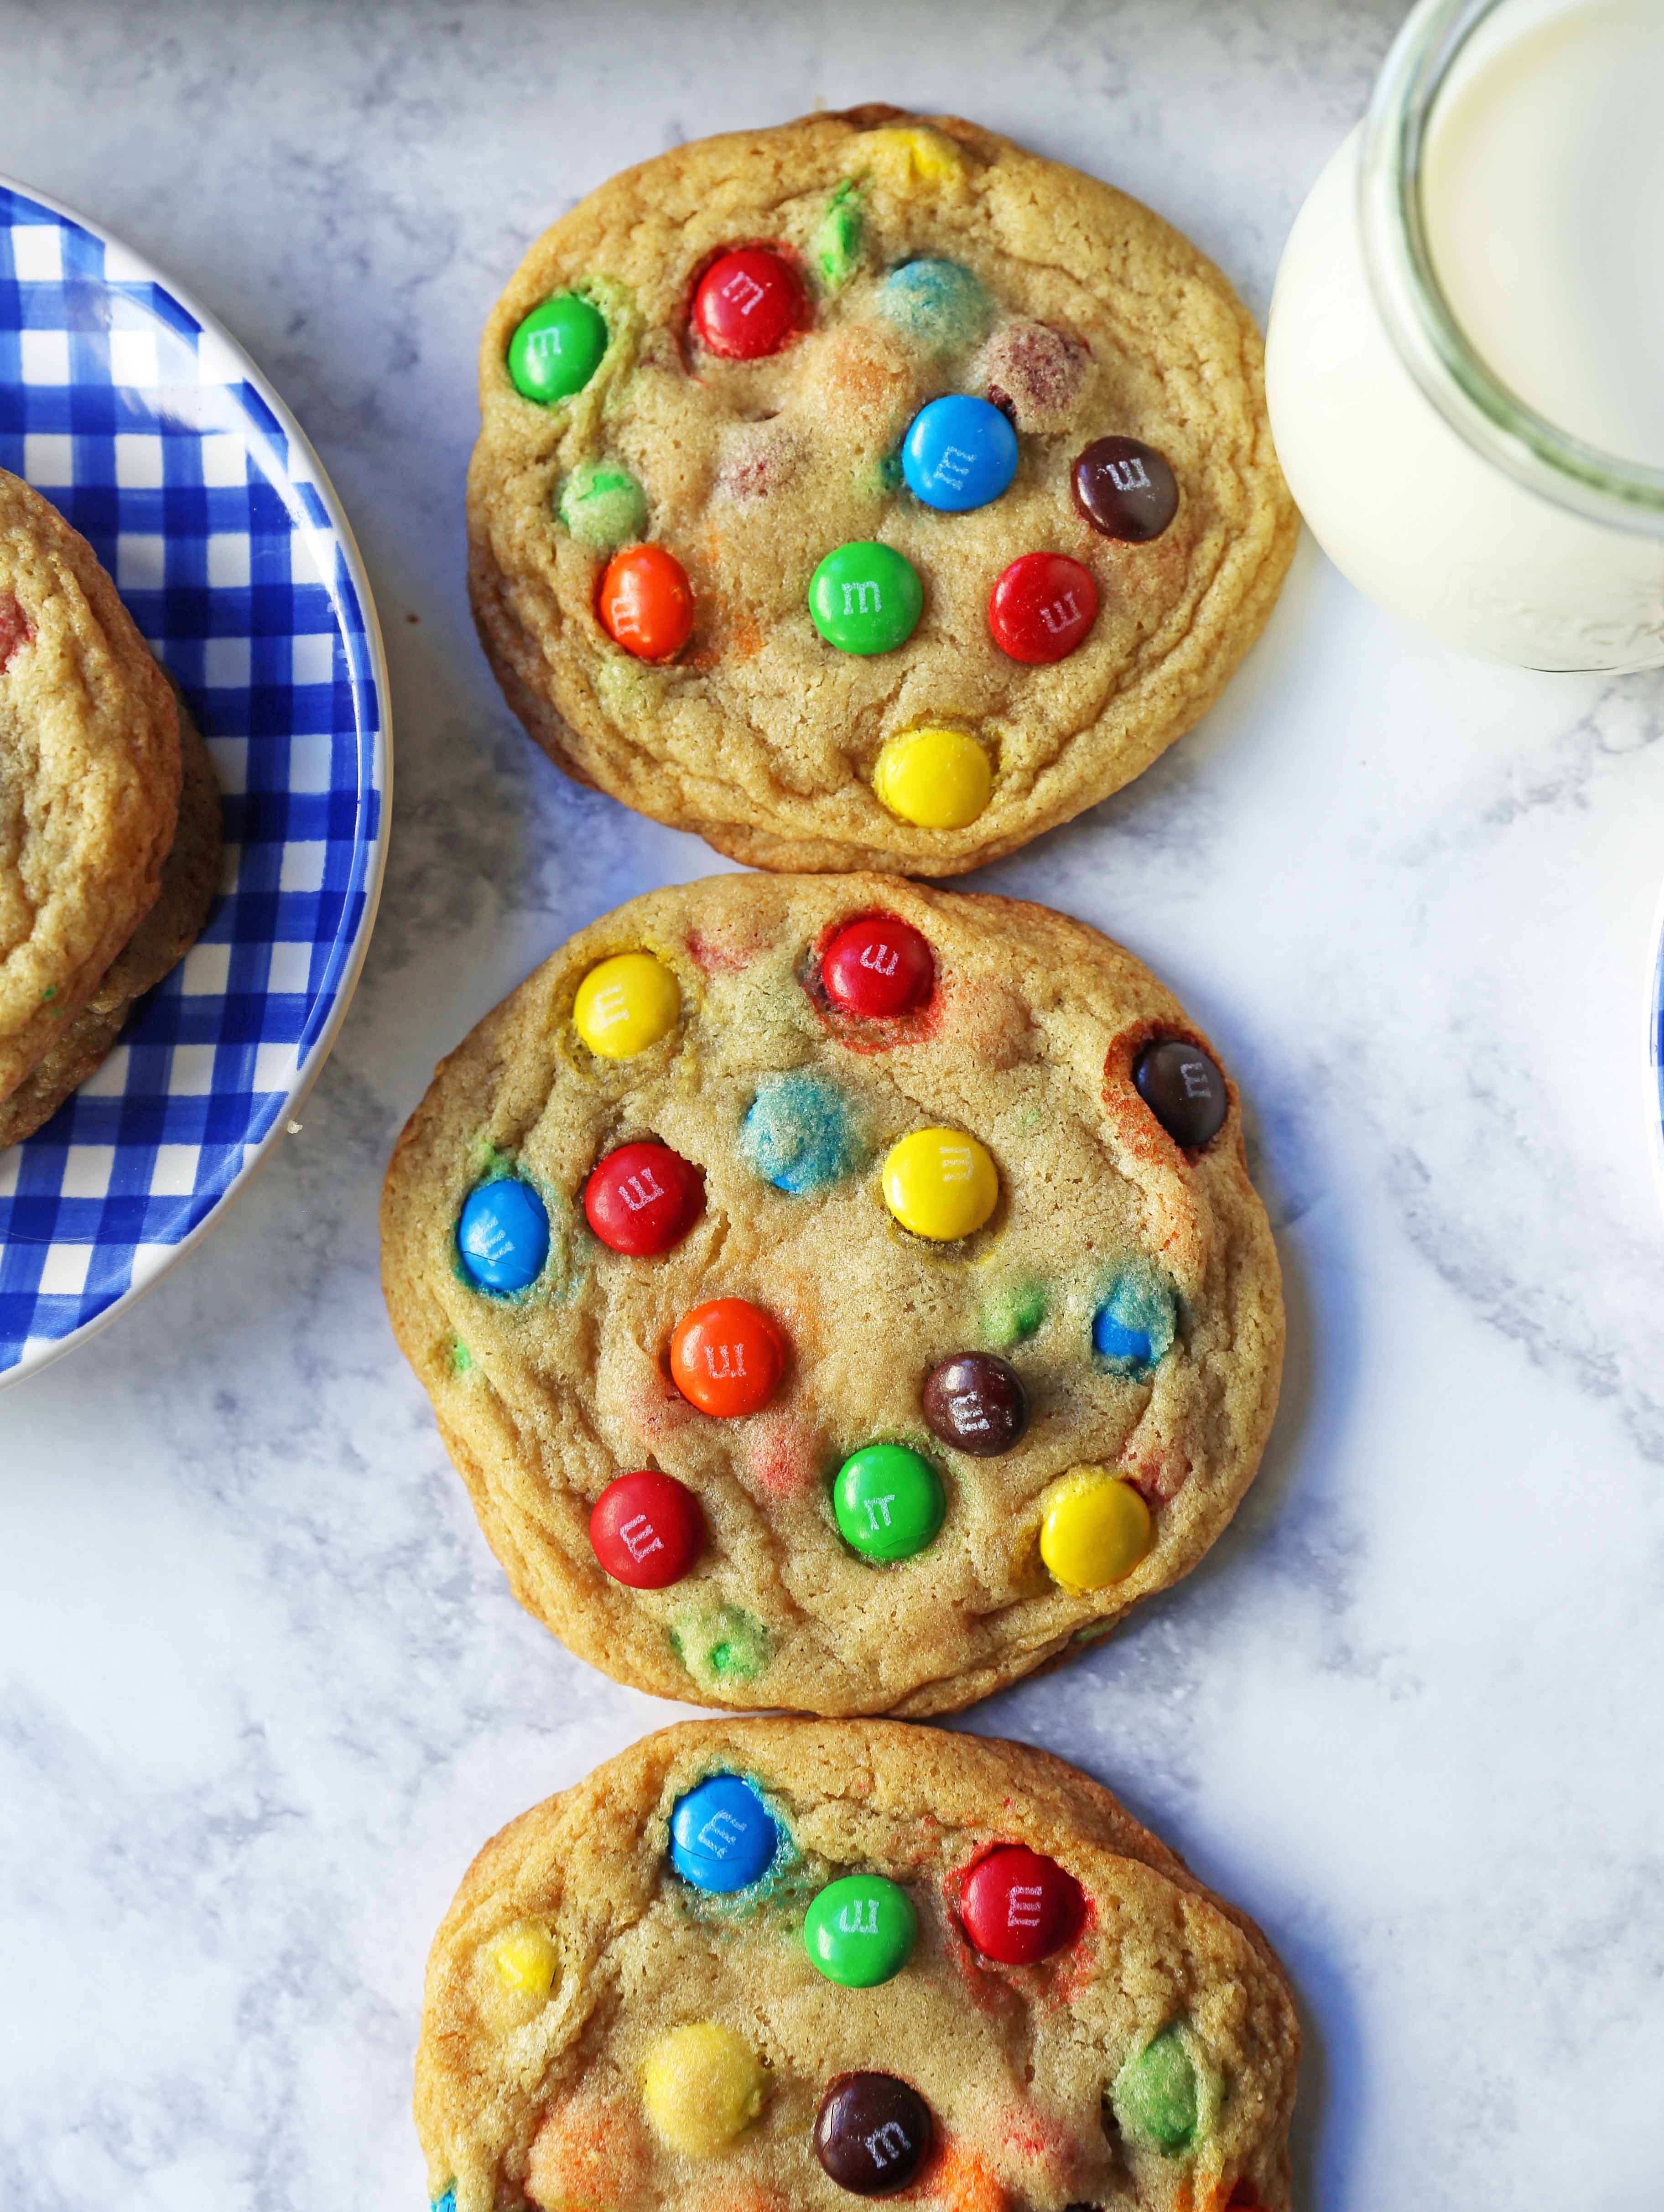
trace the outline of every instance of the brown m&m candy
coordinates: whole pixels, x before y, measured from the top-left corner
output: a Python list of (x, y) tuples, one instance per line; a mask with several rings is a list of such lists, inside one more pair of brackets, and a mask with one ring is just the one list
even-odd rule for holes
[(1133, 1066), (1133, 1082), (1145, 1103), (1173, 1140), (1187, 1149), (1198, 1149), (1209, 1144), (1225, 1121), (1229, 1103), (1224, 1077), (1216, 1062), (1203, 1048), (1180, 1039), (1165, 1039), (1146, 1047)]
[(825, 2092), (815, 2122), (814, 2142), (818, 2161), (830, 2179), (841, 2188), (865, 2197), (885, 2195), (905, 2187), (915, 2176), (930, 2152), (933, 2129), (928, 2106), (916, 2090), (898, 2077), (878, 2071), (858, 2071), (837, 2076)]
[(1093, 441), (1078, 457), (1072, 474), (1075, 506), (1094, 530), (1105, 537), (1128, 543), (1145, 543), (1157, 538), (1170, 525), (1178, 507), (1178, 487), (1169, 464), (1157, 450), (1129, 437), (1109, 436)]
[(955, 1449), (975, 1456), (996, 1456), (1011, 1449), (1020, 1438), (1028, 1422), (1028, 1395), (1018, 1373), (1007, 1361), (987, 1352), (958, 1352), (938, 1363), (928, 1374), (922, 1391), (922, 1405), (927, 1424), (938, 1438)]

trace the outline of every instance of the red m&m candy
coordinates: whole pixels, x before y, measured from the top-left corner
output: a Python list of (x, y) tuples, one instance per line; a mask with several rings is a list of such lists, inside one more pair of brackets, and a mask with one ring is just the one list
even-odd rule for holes
[(708, 350), (726, 359), (751, 360), (771, 355), (784, 348), (807, 320), (807, 301), (802, 281), (794, 265), (782, 255), (768, 248), (749, 247), (725, 253), (706, 270), (695, 291), (692, 316), (700, 339)]
[(589, 1534), (598, 1562), (612, 1579), (634, 1589), (663, 1589), (681, 1579), (693, 1565), (702, 1546), (704, 1529), (698, 1502), (689, 1488), (671, 1476), (657, 1471), (640, 1471), (618, 1477), (604, 1490), (591, 1513)]
[(29, 617), (17, 599), (9, 592), (0, 592), (0, 673), (4, 672), (16, 651), (33, 640), (34, 631)]
[(785, 1370), (788, 1348), (783, 1333), (766, 1311), (740, 1298), (722, 1298), (696, 1307), (678, 1321), (671, 1338), (671, 1370), (677, 1388), (699, 1409), (718, 1418), (733, 1418), (758, 1411), (773, 1395)]
[(1063, 555), (1037, 552), (1021, 556), (1004, 571), (995, 583), (989, 600), (988, 620), (995, 642), (1007, 655), (1024, 664), (1037, 665), (1060, 660), (1076, 649), (1089, 632), (1097, 611), (1098, 594), (1091, 573), (1084, 564)]
[(1084, 1916), (1084, 1902), (1078, 1883), (1054, 1861), (1020, 1845), (999, 1846), (976, 1865), (963, 1887), (960, 1914), (968, 1938), (981, 1954), (1007, 1965), (1033, 1963), (1061, 1948), (1078, 1934)]
[(653, 663), (669, 659), (677, 653), (691, 635), (695, 617), (694, 594), (681, 563), (660, 545), (640, 544), (618, 552), (609, 561), (600, 580), (596, 603), (598, 617), (610, 637), (635, 657)]
[(842, 1009), (865, 1019), (888, 1019), (913, 1010), (928, 1000), (934, 984), (934, 961), (930, 945), (919, 931), (892, 915), (866, 915), (844, 926), (828, 945), (822, 962), (822, 977), (829, 999)]
[(599, 1240), (613, 1251), (635, 1257), (665, 1253), (679, 1242), (703, 1211), (703, 1183), (697, 1168), (670, 1147), (656, 1141), (635, 1141), (617, 1148), (598, 1163), (584, 1188), (584, 1209), (589, 1225)]

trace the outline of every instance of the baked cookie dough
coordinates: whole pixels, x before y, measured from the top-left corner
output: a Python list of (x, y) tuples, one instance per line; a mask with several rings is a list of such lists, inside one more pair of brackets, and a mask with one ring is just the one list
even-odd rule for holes
[(185, 708), (179, 707), (183, 777), (176, 834), (162, 867), (158, 898), (98, 984), (79, 1014), (62, 1025), (42, 1057), (15, 1090), (0, 1102), (0, 1148), (20, 1140), (42, 1126), (111, 1052), (136, 1002), (173, 969), (200, 936), (218, 885), (222, 843), (220, 792), (205, 744)]
[(107, 1054), (133, 1002), (172, 968), (199, 933), (216, 884), (220, 845), (219, 798), (205, 748), (88, 543), (23, 481), (0, 471), (0, 1146), (17, 1141), (39, 1126)]
[(1137, 960), (1090, 929), (1033, 904), (926, 890), (894, 878), (726, 877), (647, 894), (580, 932), (479, 1025), (443, 1066), (396, 1147), (382, 1201), (383, 1280), (396, 1336), (434, 1404), (442, 1435), (517, 1596), (586, 1659), (643, 1690), (722, 1706), (920, 1715), (955, 1710), (1099, 1637), (1134, 1603), (1186, 1574), (1224, 1528), (1254, 1475), (1275, 1408), (1284, 1330), (1278, 1264), (1265, 1212), (1248, 1179), (1236, 1093), (1182, 1009)]
[(1287, 2139), (1301, 2040), (1291, 1996), (1266, 1939), (1091, 1780), (1046, 1753), (901, 1723), (756, 1720), (682, 1724), (649, 1738), (506, 1827), (472, 1863), (428, 1960), (415, 2112), (439, 2211), (814, 2212), (899, 2192), (922, 2212), (1278, 2212), (1291, 2201)]
[(516, 714), (567, 772), (748, 862), (771, 868), (954, 874), (1011, 851), (1135, 777), (1205, 711), (1266, 619), (1297, 532), (1264, 413), (1260, 335), (1224, 276), (1169, 226), (1126, 195), (966, 122), (872, 107), (694, 143), (628, 171), (588, 197), (534, 244), (486, 325), (480, 362), (483, 425), (468, 486), (471, 592), (482, 641)]

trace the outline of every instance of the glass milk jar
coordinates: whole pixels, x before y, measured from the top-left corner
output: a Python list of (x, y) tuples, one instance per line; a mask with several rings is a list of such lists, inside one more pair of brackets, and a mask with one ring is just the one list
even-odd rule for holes
[(1388, 56), (1365, 120), (1333, 157), (1295, 222), (1278, 272), (1267, 334), (1267, 393), (1277, 447), (1296, 499), (1324, 550), (1358, 588), (1464, 649), (1543, 669), (1620, 669), (1664, 664), (1664, 0), (1421, 0)]

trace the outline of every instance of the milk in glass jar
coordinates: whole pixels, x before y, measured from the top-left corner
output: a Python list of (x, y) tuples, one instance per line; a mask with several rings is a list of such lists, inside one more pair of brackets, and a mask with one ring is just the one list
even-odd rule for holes
[(1266, 380), (1276, 444), (1295, 496), (1324, 550), (1360, 589), (1465, 649), (1543, 669), (1618, 669), (1664, 664), (1664, 0), (1421, 0), (1390, 52), (1365, 120), (1333, 155), (1296, 221), (1278, 273), (1270, 319)]

